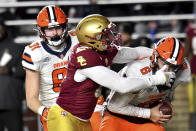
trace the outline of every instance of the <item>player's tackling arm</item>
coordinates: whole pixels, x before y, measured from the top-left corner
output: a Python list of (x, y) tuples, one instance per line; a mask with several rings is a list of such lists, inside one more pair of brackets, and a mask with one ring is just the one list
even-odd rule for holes
[(153, 85), (161, 85), (165, 84), (168, 79), (170, 79), (170, 76), (166, 77), (166, 75), (161, 71), (155, 75), (153, 75), (149, 77), (121, 77), (120, 75), (113, 71), (103, 66), (93, 66), (95, 67), (91, 67), (83, 69), (79, 69), (77, 70), (75, 75), (74, 77), (75, 81), (78, 75), (79, 76), (81, 80), (83, 74), (84, 77), (92, 79), (92, 80), (101, 85), (109, 88), (118, 92), (122, 93), (133, 92), (138, 91), (142, 89), (147, 88)]
[(128, 47), (118, 47), (118, 52), (116, 56), (114, 57), (113, 62), (114, 63), (127, 63), (132, 61), (136, 59), (140, 59), (146, 57), (148, 57), (152, 55), (152, 51), (154, 51), (150, 48), (144, 47), (138, 47), (134, 48)]
[(39, 85), (40, 87), (39, 79), (40, 81), (40, 76), (39, 72), (35, 71), (33, 71), (26, 69), (26, 84), (25, 82), (26, 88), (26, 93), (27, 105), (30, 109), (36, 113), (40, 114), (38, 112), (38, 110), (42, 104), (39, 100), (39, 87), (40, 89)]

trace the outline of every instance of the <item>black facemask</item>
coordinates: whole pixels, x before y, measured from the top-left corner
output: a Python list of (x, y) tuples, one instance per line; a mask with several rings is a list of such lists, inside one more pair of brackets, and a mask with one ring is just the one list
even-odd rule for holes
[(51, 36), (51, 41), (58, 41), (62, 38), (61, 37), (57, 35), (52, 37)]

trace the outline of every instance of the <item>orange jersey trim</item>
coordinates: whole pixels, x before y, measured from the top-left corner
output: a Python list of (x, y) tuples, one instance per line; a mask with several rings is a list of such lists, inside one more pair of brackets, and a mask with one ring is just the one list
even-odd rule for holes
[(30, 63), (33, 63), (32, 59), (28, 56), (24, 54), (23, 53), (22, 57), (24, 60)]

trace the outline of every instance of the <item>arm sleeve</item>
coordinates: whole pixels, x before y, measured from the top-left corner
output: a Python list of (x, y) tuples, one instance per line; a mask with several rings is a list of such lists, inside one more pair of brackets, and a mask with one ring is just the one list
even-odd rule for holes
[(107, 107), (111, 112), (124, 115), (138, 117), (148, 119), (150, 118), (150, 109), (148, 108), (143, 108), (128, 104), (132, 99), (134, 96), (134, 94), (128, 93), (121, 95), (117, 93), (116, 92), (110, 100), (107, 106)]
[(95, 67), (91, 67), (83, 69), (79, 69), (76, 71), (76, 75), (79, 74), (80, 74), (89, 78), (99, 84), (103, 86), (121, 93), (133, 92), (146, 88), (150, 86), (149, 78), (145, 77), (136, 77), (132, 78), (128, 77), (121, 77), (120, 75), (113, 71), (103, 66), (93, 66)]
[(142, 59), (142, 58), (151, 56), (153, 51), (152, 49), (145, 47), (138, 47), (134, 48), (128, 47), (118, 47), (118, 52), (116, 56), (114, 57), (113, 62), (114, 63), (127, 63), (132, 61), (136, 59)]

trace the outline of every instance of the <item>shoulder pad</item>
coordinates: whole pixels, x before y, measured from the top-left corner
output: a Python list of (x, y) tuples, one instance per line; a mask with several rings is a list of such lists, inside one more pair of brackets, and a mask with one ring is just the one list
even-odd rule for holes
[(86, 50), (91, 52), (91, 48), (90, 47), (86, 47), (82, 46), (77, 48), (76, 49), (76, 54), (77, 54)]
[[(71, 58), (73, 63), (75, 63), (75, 64), (77, 68), (81, 68), (95, 66), (101, 65), (101, 60), (98, 53), (95, 51), (94, 51), (89, 47), (79, 47), (75, 49), (74, 52), (75, 56), (74, 54), (75, 59)], [(74, 60), (76, 61), (73, 61)]]
[(142, 60), (138, 60), (128, 63), (127, 74), (125, 75), (130, 76), (138, 76), (151, 75), (151, 69), (149, 65), (150, 65), (150, 60), (148, 59), (144, 59)]
[(177, 72), (176, 80), (178, 80), (184, 82), (190, 82), (191, 80), (191, 70), (190, 65), (187, 59), (184, 59), (185, 63), (184, 61), (184, 66), (178, 70), (180, 71)]
[(33, 42), (32, 44), (26, 46), (23, 53), (23, 60), (24, 60), (29, 63), (33, 64), (41, 60), (42, 58), (42, 46), (40, 42), (39, 41), (35, 41), (37, 42)]

